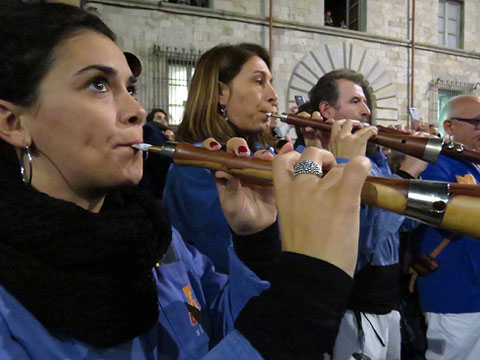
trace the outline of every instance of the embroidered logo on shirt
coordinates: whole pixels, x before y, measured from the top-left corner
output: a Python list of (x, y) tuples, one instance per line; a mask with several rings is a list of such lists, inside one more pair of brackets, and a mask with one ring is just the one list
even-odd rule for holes
[(189, 285), (186, 285), (183, 289), (184, 292), (187, 298), (188, 303), (187, 308), (188, 308), (191, 325), (197, 325), (198, 323), (201, 319), (201, 314), (200, 310), (201, 310), (195, 299), (194, 299)]
[(475, 185), (477, 184), (475, 179), (473, 175), (471, 174), (467, 174), (464, 176), (456, 175), (457, 182), (460, 184), (470, 184)]

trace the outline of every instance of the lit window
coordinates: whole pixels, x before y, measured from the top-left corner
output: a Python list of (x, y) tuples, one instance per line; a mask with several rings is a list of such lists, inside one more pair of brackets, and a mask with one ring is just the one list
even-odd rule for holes
[(188, 87), (195, 68), (191, 65), (186, 65), (183, 61), (183, 64), (176, 64), (175, 61), (170, 61), (168, 67), (168, 111), (170, 115), (170, 123), (173, 125), (177, 125), (182, 121), (184, 110), (184, 105), (187, 99), (188, 93)]
[(187, 99), (188, 91), (195, 67), (201, 52), (193, 49), (189, 51), (182, 49), (163, 47), (159, 45), (154, 45), (146, 61), (145, 68), (152, 69), (145, 74), (150, 74), (151, 78), (143, 81), (147, 84), (144, 90), (140, 92), (144, 96), (141, 100), (146, 109), (159, 108), (165, 109), (168, 113), (169, 119), (169, 124), (175, 128), (182, 121), (184, 112), (184, 106)]

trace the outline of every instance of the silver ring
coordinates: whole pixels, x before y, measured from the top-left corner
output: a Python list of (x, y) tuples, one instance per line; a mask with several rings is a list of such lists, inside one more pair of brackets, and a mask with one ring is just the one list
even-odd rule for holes
[(321, 167), (315, 162), (310, 160), (302, 160), (297, 163), (294, 168), (294, 176), (296, 176), (300, 174), (313, 174), (318, 176), (321, 177), (323, 176), (323, 172)]

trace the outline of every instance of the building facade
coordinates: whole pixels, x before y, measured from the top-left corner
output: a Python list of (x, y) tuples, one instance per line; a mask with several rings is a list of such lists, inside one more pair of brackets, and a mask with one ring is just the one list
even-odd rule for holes
[[(337, 68), (351, 68), (362, 73), (369, 82), (375, 108), (374, 117), (378, 123), (409, 122), (408, 108), (413, 105), (424, 119), (433, 124), (437, 122), (438, 107), (450, 96), (461, 93), (477, 93), (480, 76), (480, 27), (477, 16), (480, 12), (480, 0), (341, 0), (337, 1), (321, 0), (242, 0), (212, 0), (199, 2), (193, 7), (188, 0), (180, 4), (150, 0), (103, 0), (99, 1), (83, 1), (81, 6), (98, 15), (117, 33), (120, 47), (139, 55), (144, 65), (144, 72), (141, 79), (139, 99), (147, 109), (158, 106), (168, 108), (174, 122), (180, 121), (188, 83), (200, 53), (219, 43), (255, 42), (269, 48), (271, 38), (272, 70), (275, 87), (279, 95), (279, 111), (286, 111), (294, 102), (294, 95), (304, 95), (323, 73)], [(334, 19), (333, 27), (324, 25), (324, 13), (330, 10)]]

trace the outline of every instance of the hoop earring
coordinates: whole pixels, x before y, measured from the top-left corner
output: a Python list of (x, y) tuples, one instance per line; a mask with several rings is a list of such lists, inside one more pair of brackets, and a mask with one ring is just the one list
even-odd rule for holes
[[(30, 146), (26, 145), (24, 150), (23, 148), (21, 152), (20, 167), (20, 171), (22, 178), (23, 182), (28, 186), (30, 186), (32, 181), (33, 173), (32, 162), (32, 158), (29, 147)], [(24, 156), (24, 151), (28, 161), (28, 174), (25, 168), (23, 162)]]
[(228, 121), (229, 120), (226, 107), (225, 105), (220, 105), (220, 111), (221, 115), (225, 121)]

